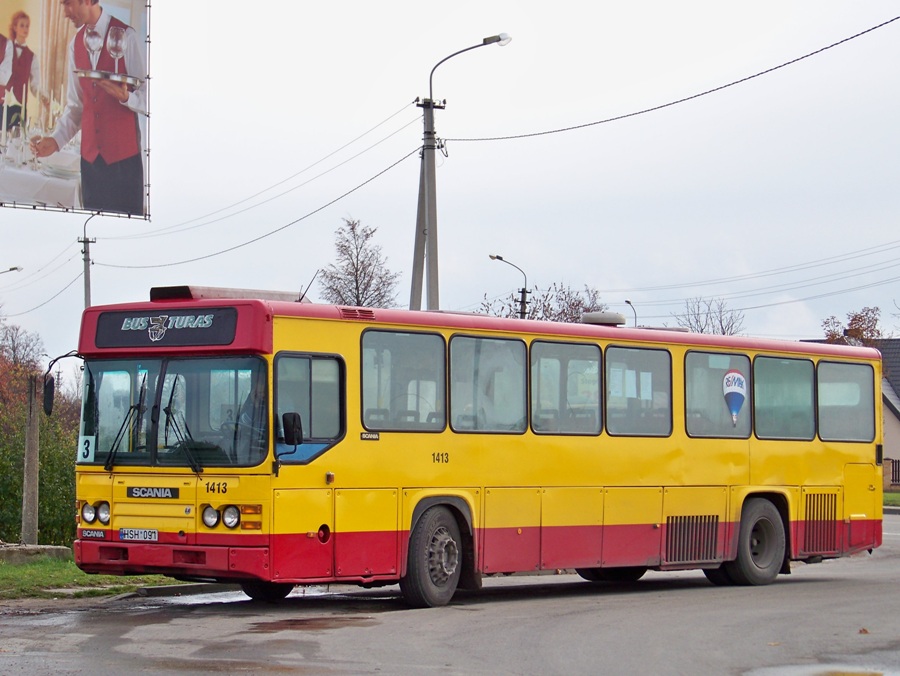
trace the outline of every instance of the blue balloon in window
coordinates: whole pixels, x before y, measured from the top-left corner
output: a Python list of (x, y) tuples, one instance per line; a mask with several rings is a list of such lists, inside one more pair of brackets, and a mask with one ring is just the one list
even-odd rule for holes
[(738, 370), (733, 369), (727, 371), (723, 379), (723, 391), (726, 404), (732, 417), (733, 424), (736, 428), (738, 417), (746, 398), (747, 388), (747, 384), (745, 376)]

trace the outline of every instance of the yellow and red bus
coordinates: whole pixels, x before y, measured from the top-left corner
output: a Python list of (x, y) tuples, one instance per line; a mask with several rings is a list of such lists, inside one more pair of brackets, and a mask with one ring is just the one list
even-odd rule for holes
[(635, 581), (647, 570), (702, 569), (713, 584), (761, 585), (789, 572), (792, 561), (816, 562), (878, 547), (882, 538), (881, 361), (876, 349), (630, 328), (593, 323), (567, 324), (450, 313), (358, 308), (295, 302), (293, 297), (191, 287), (153, 288), (148, 302), (92, 307), (84, 312), (78, 351), (84, 360), (83, 409), (77, 460), (77, 566), (93, 574), (164, 574), (183, 580), (237, 582), (254, 599), (277, 600), (297, 585), (344, 583), (375, 586), (397, 583), (410, 606), (446, 605), (458, 589), (478, 589), (484, 576), (572, 568), (589, 581)]

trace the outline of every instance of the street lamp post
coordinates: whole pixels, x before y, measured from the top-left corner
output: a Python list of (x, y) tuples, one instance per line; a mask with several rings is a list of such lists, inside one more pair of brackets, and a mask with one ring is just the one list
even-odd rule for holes
[(5, 274), (5, 273), (22, 271), (23, 268), (19, 266), (13, 266), (5, 270), (0, 271), (0, 274)]
[(630, 306), (634, 314), (634, 323), (635, 329), (637, 326), (637, 316), (636, 309), (633, 304), (629, 299), (625, 299), (625, 303)]
[(480, 43), (456, 52), (439, 61), (433, 68), (429, 76), (429, 97), (416, 104), (424, 110), (423, 121), (424, 127), (420, 174), (413, 266), (409, 309), (414, 310), (421, 309), (423, 278), (427, 262), (427, 310), (439, 310), (438, 242), (437, 233), (435, 174), (435, 150), (441, 146), (435, 135), (434, 122), (434, 109), (444, 109), (446, 102), (436, 102), (433, 98), (433, 75), (438, 66), (451, 58), (467, 51), (491, 44), (506, 45), (512, 39), (506, 33), (485, 38)]
[(517, 269), (523, 274), (524, 282), (524, 287), (518, 291), (520, 291), (519, 312), (519, 317), (524, 320), (527, 316), (527, 305), (528, 303), (527, 296), (530, 292), (527, 288), (527, 275), (521, 268), (500, 256), (492, 254), (488, 257), (492, 260), (498, 260), (507, 264)]

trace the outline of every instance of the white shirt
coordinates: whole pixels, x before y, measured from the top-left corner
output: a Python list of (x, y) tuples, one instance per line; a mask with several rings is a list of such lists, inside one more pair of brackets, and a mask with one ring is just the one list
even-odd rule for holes
[[(71, 73), (75, 68), (74, 46), (76, 40), (83, 40), (84, 28), (82, 25), (69, 45), (67, 61), (70, 73), (67, 86), (67, 95), (66, 108), (58, 121), (55, 129), (51, 136), (61, 150), (80, 130), (83, 111), (82, 91), (78, 77)], [(128, 27), (125, 33), (124, 54), (125, 69), (128, 74), (141, 79), (142, 83), (130, 93), (127, 101), (121, 104), (139, 115), (146, 115), (146, 103), (147, 87), (146, 83), (147, 71), (143, 48), (133, 28)], [(101, 35), (107, 36), (111, 16), (101, 8), (101, 15), (96, 26)]]

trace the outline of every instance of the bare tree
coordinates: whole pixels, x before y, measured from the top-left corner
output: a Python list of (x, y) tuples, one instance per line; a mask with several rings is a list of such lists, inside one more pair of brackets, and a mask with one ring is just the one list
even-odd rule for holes
[(885, 337), (880, 325), (880, 307), (865, 307), (860, 310), (848, 312), (846, 325), (833, 315), (822, 321), (822, 325), (825, 335), (826, 341), (830, 343), (847, 344), (875, 345), (880, 340)]
[(744, 315), (741, 311), (729, 309), (725, 300), (721, 298), (713, 298), (707, 299), (700, 297), (685, 300), (684, 311), (680, 314), (673, 314), (678, 326), (697, 333), (724, 335), (738, 335), (744, 328)]
[(44, 349), (42, 341), (39, 335), (28, 331), (17, 325), (0, 322), (0, 354), (11, 364), (24, 366), (34, 370), (38, 369)]
[(360, 225), (358, 220), (343, 219), (345, 223), (337, 230), (335, 244), (337, 262), (331, 264), (324, 270), (319, 284), (322, 295), (326, 301), (337, 304), (365, 307), (391, 307), (396, 305), (396, 290), (400, 274), (388, 269), (381, 248), (372, 241), (377, 229)]
[[(550, 288), (542, 291), (535, 285), (527, 312), (527, 318), (539, 320), (575, 323), (580, 322), (583, 313), (606, 310), (607, 306), (600, 302), (599, 290), (585, 286), (583, 291), (578, 291), (569, 286), (553, 283)], [(486, 294), (479, 310), (486, 314), (503, 317), (520, 317), (520, 298), (512, 293), (509, 297), (488, 301)]]

